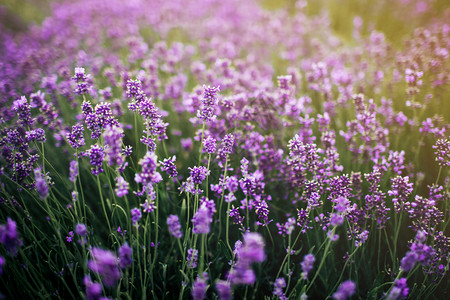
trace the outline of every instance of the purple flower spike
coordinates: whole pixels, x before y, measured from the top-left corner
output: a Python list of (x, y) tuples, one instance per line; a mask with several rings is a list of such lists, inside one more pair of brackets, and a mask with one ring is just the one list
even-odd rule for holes
[(404, 299), (408, 296), (409, 290), (408, 285), (407, 287), (407, 282), (406, 278), (395, 279), (394, 285), (391, 290), (389, 294), (386, 298), (386, 300), (397, 300)]
[(69, 180), (73, 182), (75, 182), (75, 180), (78, 175), (78, 162), (76, 161), (72, 161), (70, 162), (69, 175)]
[(76, 225), (75, 229), (75, 233), (80, 236), (82, 237), (86, 237), (87, 235), (87, 229), (85, 225), (80, 223)]
[(114, 287), (117, 283), (121, 276), (121, 274), (117, 264), (117, 258), (111, 251), (98, 248), (93, 248), (91, 252), (93, 259), (88, 262), (89, 267), (92, 271), (101, 275), (104, 285), (111, 287)]
[(202, 166), (199, 167), (189, 168), (190, 172), (190, 175), (192, 179), (195, 184), (201, 184), (206, 178), (210, 173), (210, 172), (206, 167)]
[(132, 249), (128, 244), (127, 242), (120, 247), (118, 251), (119, 255), (119, 263), (120, 267), (124, 269), (130, 266), (131, 266), (133, 260), (132, 259)]
[(212, 217), (208, 208), (204, 205), (202, 205), (197, 211), (194, 216), (192, 220), (194, 228), (193, 229), (193, 233), (198, 234), (206, 234), (210, 232), (210, 224), (212, 221)]
[(337, 300), (345, 300), (352, 296), (355, 292), (356, 285), (355, 284), (355, 283), (350, 280), (346, 280), (348, 281), (344, 281), (339, 287), (337, 291), (333, 294), (333, 298)]
[(181, 226), (179, 222), (179, 219), (177, 215), (170, 215), (167, 220), (167, 225), (169, 226), (169, 230), (172, 235), (177, 238), (181, 238), (182, 237)]
[(16, 222), (11, 219), (8, 216), (7, 220), (7, 224), (0, 225), (0, 241), (4, 246), (7, 251), (8, 252), (12, 255), (15, 256), (19, 247), (22, 246), (22, 242), (17, 231), (17, 227)]
[(217, 104), (217, 94), (220, 90), (219, 86), (215, 87), (205, 86), (204, 84), (203, 89), (204, 87), (204, 92), (203, 97), (201, 101), (201, 107), (199, 111), (197, 113), (197, 117), (206, 122), (207, 121), (213, 120), (215, 117), (215, 108)]
[(207, 284), (205, 279), (200, 277), (198, 277), (194, 283), (192, 289), (192, 296), (194, 300), (201, 300), (205, 299), (206, 295)]
[(219, 300), (231, 300), (232, 298), (232, 292), (230, 283), (224, 280), (220, 280), (216, 282), (216, 288), (219, 298)]
[(40, 169), (36, 169), (34, 170), (36, 185), (35, 184), (36, 190), (39, 194), (41, 199), (45, 199), (48, 195), (49, 193), (49, 189), (45, 174), (42, 174)]
[(315, 262), (315, 258), (313, 254), (308, 254), (306, 255), (305, 255), (302, 263), (301, 264), (302, 271), (301, 275), (302, 279), (306, 280), (308, 276), (308, 273), (312, 270), (314, 262)]
[(134, 208), (132, 209), (131, 210), (131, 214), (133, 225), (136, 226), (138, 221), (139, 221), (142, 216), (142, 213), (140, 209), (138, 208)]

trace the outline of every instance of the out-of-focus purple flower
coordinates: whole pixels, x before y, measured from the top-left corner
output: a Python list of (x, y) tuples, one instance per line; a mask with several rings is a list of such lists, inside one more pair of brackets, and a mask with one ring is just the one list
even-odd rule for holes
[(86, 275), (83, 280), (84, 284), (86, 287), (86, 300), (99, 300), (101, 297), (102, 288), (101, 284), (94, 282), (92, 282), (90, 276), (88, 275)]
[(229, 282), (224, 280), (218, 280), (215, 285), (219, 298), (219, 300), (231, 300), (232, 298), (232, 293), (231, 286)]
[(127, 244), (129, 243), (125, 243), (119, 248), (118, 252), (119, 256), (119, 263), (120, 267), (124, 269), (130, 266), (131, 266), (133, 260), (132, 259), (132, 248)]
[(193, 226), (193, 233), (198, 234), (206, 234), (210, 232), (210, 224), (212, 221), (212, 216), (210, 213), (209, 209), (204, 205), (202, 205), (197, 211), (194, 216), (192, 220)]
[(387, 295), (386, 300), (397, 300), (404, 299), (408, 296), (409, 290), (408, 286), (407, 285), (407, 279), (405, 278), (399, 278), (394, 281), (394, 285), (391, 290), (389, 294)]
[(105, 129), (103, 136), (104, 140), (106, 158), (110, 166), (121, 166), (124, 160), (122, 153), (122, 139), (124, 135), (122, 127), (108, 125)]
[(73, 182), (75, 182), (75, 180), (78, 175), (78, 162), (74, 160), (70, 162), (69, 173), (69, 180)]
[(17, 231), (17, 227), (16, 222), (8, 217), (7, 219), (7, 223), (2, 225), (0, 225), (0, 242), (4, 245), (6, 250), (12, 255), (15, 256), (19, 247), (22, 246), (22, 241), (19, 237), (19, 233)]
[(131, 214), (133, 225), (136, 226), (138, 221), (139, 221), (142, 216), (142, 213), (140, 209), (138, 208), (134, 208), (132, 209), (131, 210)]
[(331, 230), (330, 229), (327, 233), (327, 237), (329, 238), (331, 242), (335, 242), (339, 239), (339, 235), (337, 234), (333, 234), (335, 233)]
[(255, 262), (263, 262), (266, 257), (264, 250), (264, 242), (262, 236), (258, 233), (252, 233), (250, 232), (245, 234), (243, 238), (244, 240), (243, 245), (237, 250), (237, 254), (238, 260), (234, 269), (233, 268), (229, 275), (230, 279), (233, 284), (253, 284), (255, 280), (255, 276), (254, 272), (251, 268), (251, 264)]
[(308, 273), (312, 270), (314, 262), (315, 262), (315, 258), (313, 254), (308, 254), (306, 255), (305, 255), (302, 262), (301, 263), (302, 272), (301, 275), (302, 279), (306, 280), (308, 276)]
[(344, 216), (341, 214), (336, 213), (332, 213), (330, 217), (330, 225), (333, 226), (339, 226), (343, 224), (344, 220)]
[(220, 86), (214, 87), (207, 86), (203, 85), (204, 90), (203, 97), (201, 101), (201, 105), (200, 109), (197, 113), (197, 117), (206, 122), (214, 119), (215, 117), (215, 111), (217, 103), (217, 94), (220, 90)]
[(274, 283), (274, 289), (273, 294), (276, 296), (281, 300), (286, 300), (288, 299), (285, 295), (283, 291), (283, 290), (286, 286), (286, 283), (284, 278), (277, 278)]
[(201, 167), (195, 167), (191, 168), (189, 167), (190, 172), (190, 176), (195, 184), (201, 184), (206, 178), (210, 173), (210, 170), (203, 166), (199, 166)]
[(87, 229), (85, 225), (80, 223), (76, 225), (75, 229), (75, 233), (80, 236), (82, 237), (86, 237), (87, 235)]
[(5, 260), (3, 256), (0, 256), (0, 277), (3, 273), (3, 267), (5, 263)]
[(169, 230), (172, 235), (177, 238), (181, 238), (182, 237), (181, 226), (179, 222), (179, 219), (177, 215), (169, 215), (168, 219), (167, 220), (167, 224), (169, 228)]
[(117, 257), (111, 251), (98, 248), (94, 247), (91, 252), (92, 258), (88, 263), (89, 268), (94, 272), (99, 274), (102, 278), (103, 284), (110, 287), (114, 287), (121, 276), (120, 270), (117, 264)]
[(115, 191), (117, 196), (120, 197), (122, 197), (128, 194), (128, 188), (129, 184), (128, 183), (123, 177), (119, 175), (116, 179), (116, 183), (117, 183)]
[(196, 249), (191, 248), (187, 250), (187, 258), (186, 258), (188, 265), (189, 268), (194, 268), (197, 266), (198, 254), (198, 250)]
[(333, 294), (333, 298), (337, 300), (345, 300), (352, 296), (355, 292), (356, 286), (354, 282), (350, 280), (346, 280), (348, 281), (344, 281), (339, 287), (337, 291)]
[(178, 174), (175, 164), (176, 156), (171, 157), (173, 158), (167, 158), (162, 161), (160, 161), (161, 169), (161, 171), (165, 171), (170, 177), (175, 178), (176, 178)]
[(191, 138), (189, 138), (183, 139), (183, 138), (179, 141), (181, 141), (181, 145), (184, 151), (188, 152), (188, 151), (192, 150), (193, 143)]
[(203, 300), (206, 296), (207, 283), (206, 282), (204, 278), (198, 277), (194, 283), (193, 282), (192, 292), (192, 296), (194, 300)]
[(418, 259), (418, 257), (417, 253), (409, 251), (408, 251), (404, 257), (402, 259), (400, 263), (400, 269), (403, 271), (407, 272), (411, 270), (414, 266)]
[(42, 171), (38, 168), (34, 170), (35, 178), (35, 182), (36, 182), (35, 186), (36, 190), (39, 194), (41, 199), (45, 199), (48, 195), (49, 193), (49, 189), (47, 181), (45, 175), (40, 172)]

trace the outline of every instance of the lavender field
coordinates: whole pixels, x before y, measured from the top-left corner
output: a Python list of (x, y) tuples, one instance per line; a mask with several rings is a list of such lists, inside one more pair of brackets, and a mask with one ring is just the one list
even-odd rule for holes
[(0, 0), (0, 299), (302, 299), (450, 299), (450, 3), (446, 0), (279, 0), (29, 0)]

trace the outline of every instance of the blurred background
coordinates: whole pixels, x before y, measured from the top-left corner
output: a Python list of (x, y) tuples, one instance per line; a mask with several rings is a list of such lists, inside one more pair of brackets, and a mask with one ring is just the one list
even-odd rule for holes
[[(330, 18), (332, 27), (339, 36), (351, 42), (354, 22), (361, 22), (362, 34), (368, 34), (373, 30), (382, 31), (393, 46), (401, 46), (405, 37), (413, 32), (416, 28), (425, 26), (437, 19), (444, 20), (450, 20), (450, 0), (321, 0), (305, 1), (283, 0), (260, 0), (261, 5), (271, 11), (285, 7), (291, 7), (293, 12), (297, 2), (307, 4), (305, 8), (308, 15), (328, 14)], [(39, 24), (50, 14), (52, 4), (65, 1), (59, 0), (0, 0), (0, 21), (4, 28), (16, 31), (21, 31), (33, 24)]]

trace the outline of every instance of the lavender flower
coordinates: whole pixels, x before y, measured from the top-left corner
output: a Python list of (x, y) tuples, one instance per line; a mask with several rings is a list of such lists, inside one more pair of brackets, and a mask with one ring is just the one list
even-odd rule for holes
[(160, 161), (161, 169), (161, 171), (165, 171), (170, 177), (175, 178), (176, 178), (178, 174), (175, 164), (176, 156), (171, 157), (173, 158), (167, 158), (163, 160), (165, 161)]
[(220, 90), (220, 86), (214, 87), (207, 86), (203, 85), (204, 90), (203, 97), (201, 101), (201, 107), (199, 111), (198, 109), (197, 116), (197, 117), (206, 122), (209, 121), (213, 120), (215, 117), (215, 108), (217, 104), (217, 94)]
[(229, 274), (230, 279), (233, 284), (253, 284), (255, 280), (255, 276), (254, 272), (251, 268), (251, 264), (255, 262), (263, 262), (266, 258), (264, 250), (264, 242), (261, 235), (257, 233), (246, 233), (244, 236), (244, 242), (242, 246), (237, 250), (237, 254), (238, 260), (234, 269)]
[(161, 181), (162, 179), (161, 175), (157, 171), (157, 155), (153, 152), (147, 152), (145, 156), (138, 162), (142, 167), (141, 173), (136, 173), (135, 178), (135, 182), (143, 184), (143, 186), (148, 188), (152, 185)]
[(409, 292), (409, 288), (407, 286), (407, 279), (405, 278), (399, 278), (401, 279), (397, 279), (394, 281), (394, 285), (391, 290), (389, 294), (387, 295), (386, 300), (395, 300), (406, 299), (406, 296), (407, 298)]
[(207, 283), (206, 282), (204, 278), (199, 277), (198, 276), (196, 280), (193, 284), (192, 291), (192, 296), (194, 300), (203, 300), (206, 296)]
[(143, 209), (143, 212), (148, 213), (150, 213), (156, 209), (156, 207), (153, 201), (153, 200), (146, 199), (146, 201), (142, 204), (141, 205)]
[(203, 143), (203, 147), (202, 151), (203, 153), (207, 153), (211, 154), (215, 152), (216, 150), (216, 139), (213, 138), (209, 136), (208, 136), (204, 138)]
[(277, 278), (274, 284), (274, 289), (273, 294), (278, 297), (278, 299), (282, 300), (286, 300), (288, 299), (283, 292), (283, 290), (286, 286), (286, 283), (284, 278)]
[(210, 173), (210, 172), (206, 167), (202, 166), (199, 167), (189, 168), (190, 172), (190, 176), (195, 184), (201, 184), (206, 178)]
[(101, 296), (102, 288), (101, 284), (92, 282), (90, 276), (88, 275), (86, 275), (83, 280), (84, 284), (86, 287), (86, 300), (100, 300)]
[(19, 119), (21, 124), (24, 126), (28, 126), (33, 124), (33, 120), (31, 117), (31, 106), (25, 96), (23, 96), (19, 99), (14, 101), (13, 104), (12, 109), (15, 110)]
[(116, 179), (117, 184), (116, 187), (115, 191), (117, 196), (120, 197), (122, 197), (128, 194), (128, 188), (129, 184), (128, 183), (123, 177), (119, 175)]
[(16, 222), (11, 219), (8, 216), (7, 220), (7, 224), (0, 225), (0, 241), (4, 246), (7, 252), (12, 255), (15, 256), (17, 253), (18, 248), (22, 246), (22, 241), (19, 237), (19, 233), (17, 231), (17, 227)]
[(119, 255), (119, 264), (122, 269), (124, 269), (130, 266), (131, 266), (133, 260), (132, 259), (132, 248), (127, 244), (129, 243), (124, 243), (119, 249), (118, 251)]
[(39, 194), (41, 199), (45, 199), (48, 195), (49, 193), (49, 189), (48, 184), (46, 178), (44, 174), (42, 174), (40, 169), (36, 169), (34, 170), (36, 185), (35, 184), (36, 190)]
[(197, 266), (198, 254), (198, 250), (196, 249), (191, 248), (187, 250), (187, 258), (186, 258), (188, 265), (189, 268), (194, 268)]
[(177, 215), (169, 215), (168, 219), (167, 220), (167, 225), (169, 226), (169, 230), (172, 235), (176, 238), (180, 238), (182, 237), (181, 226), (179, 222), (179, 219)]
[(124, 135), (122, 128), (116, 126), (112, 126), (108, 125), (105, 129), (103, 136), (104, 137), (105, 151), (106, 156), (109, 166), (121, 166), (124, 160), (122, 154), (122, 139)]
[(138, 95), (142, 93), (141, 86), (142, 88), (142, 84), (140, 80), (130, 80), (132, 79), (128, 80), (126, 85), (127, 91), (126, 91), (128, 98), (140, 96)]
[(85, 225), (80, 223), (76, 225), (75, 229), (75, 233), (80, 236), (82, 237), (86, 237), (87, 235), (87, 229)]
[(232, 298), (232, 293), (231, 286), (229, 282), (224, 280), (218, 280), (215, 285), (219, 298), (219, 300), (231, 300)]
[(315, 262), (315, 258), (313, 254), (309, 254), (305, 255), (301, 264), (302, 271), (301, 275), (302, 279), (306, 280), (308, 276), (308, 273), (312, 270), (314, 262)]
[(348, 281), (344, 281), (339, 287), (337, 291), (333, 294), (333, 298), (337, 300), (345, 300), (352, 296), (355, 292), (355, 287), (356, 289), (355, 283), (350, 280), (346, 280)]
[(99, 274), (102, 278), (104, 285), (111, 287), (114, 287), (121, 276), (121, 274), (117, 264), (117, 257), (110, 251), (101, 249), (96, 247), (91, 250), (92, 259), (88, 263), (89, 268), (94, 272)]
[(142, 216), (142, 213), (140, 209), (138, 208), (134, 208), (132, 209), (131, 210), (131, 214), (133, 225), (136, 226), (138, 221), (139, 221)]
[(83, 68), (78, 67), (74, 69), (75, 74), (72, 78), (76, 83), (77, 85), (75, 90), (74, 91), (75, 94), (81, 95), (87, 93), (90, 87), (90, 85), (88, 82), (88, 80), (90, 76), (89, 74), (85, 75), (85, 69)]
[(77, 149), (85, 144), (85, 141), (83, 137), (84, 127), (81, 125), (78, 124), (73, 126), (72, 125), (72, 129), (70, 133), (68, 133), (66, 137), (68, 141), (72, 148)]
[(208, 208), (204, 205), (202, 205), (197, 211), (194, 216), (192, 220), (193, 226), (193, 233), (198, 234), (206, 234), (210, 232), (210, 224), (212, 221), (212, 216)]
[(97, 176), (104, 171), (102, 167), (102, 165), (104, 158), (105, 154), (103, 149), (104, 148), (100, 146), (96, 144), (92, 145), (90, 149), (86, 151), (86, 155), (89, 157), (91, 165), (93, 166), (91, 173), (96, 176)]
[(76, 178), (78, 175), (78, 162), (74, 160), (70, 162), (69, 175), (69, 180), (73, 182), (75, 182)]
[(3, 273), (3, 269), (5, 262), (5, 260), (3, 256), (0, 256), (0, 277)]
[(394, 205), (395, 210), (397, 213), (402, 210), (405, 210), (409, 204), (407, 200), (409, 196), (413, 190), (413, 183), (409, 183), (409, 177), (407, 176), (404, 177), (398, 176), (391, 180), (392, 189), (388, 191), (388, 195), (393, 197), (392, 201)]
[(46, 141), (45, 135), (45, 131), (43, 129), (39, 128), (37, 129), (31, 130), (26, 132), (26, 138), (27, 142), (34, 142), (32, 141), (40, 142), (42, 143)]
[(233, 134), (226, 134), (221, 143), (220, 147), (218, 151), (218, 155), (217, 155), (220, 160), (223, 161), (225, 160), (227, 155), (231, 154), (233, 150), (234, 141), (235, 139)]
[(433, 147), (433, 149), (435, 149), (436, 160), (441, 167), (450, 166), (450, 140), (448, 139), (439, 139)]

